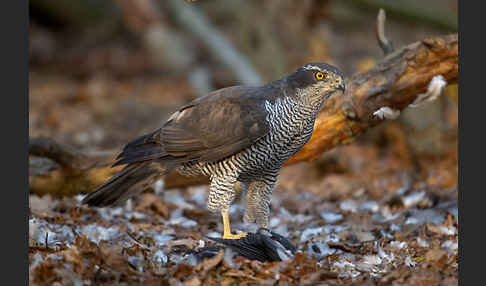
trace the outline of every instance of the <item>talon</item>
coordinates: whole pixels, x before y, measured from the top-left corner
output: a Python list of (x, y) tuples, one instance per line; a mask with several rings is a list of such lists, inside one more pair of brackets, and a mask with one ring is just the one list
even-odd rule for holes
[(225, 209), (221, 211), (221, 213), (223, 220), (224, 230), (223, 239), (239, 239), (246, 236), (248, 235), (245, 233), (244, 233), (233, 235), (231, 232), (229, 218), (228, 210), (226, 209)]
[(247, 236), (247, 233), (236, 234), (236, 235), (229, 233), (231, 234), (224, 234), (222, 238), (225, 239), (239, 239)]

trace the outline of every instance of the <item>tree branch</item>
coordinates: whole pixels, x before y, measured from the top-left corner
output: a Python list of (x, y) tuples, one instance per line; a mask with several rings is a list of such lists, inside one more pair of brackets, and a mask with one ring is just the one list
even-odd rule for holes
[(391, 41), (386, 37), (385, 32), (385, 27), (386, 15), (385, 10), (381, 9), (380, 9), (378, 14), (377, 17), (377, 21), (376, 34), (378, 42), (383, 51), (385, 55), (387, 55), (392, 52), (393, 52), (393, 45)]
[(346, 81), (347, 90), (343, 96), (332, 96), (323, 107), (316, 121), (313, 135), (307, 144), (289, 160), (287, 164), (314, 159), (326, 151), (336, 146), (350, 143), (357, 135), (382, 122), (384, 120), (372, 114), (384, 106), (400, 111), (409, 106), (416, 99), (418, 95), (426, 91), (431, 80), (438, 75), (442, 75), (449, 84), (457, 83), (458, 77), (458, 38), (457, 34), (438, 37), (432, 37), (406, 46), (388, 55), (371, 70), (356, 74)]
[(75, 170), (83, 170), (85, 165), (88, 158), (70, 146), (60, 144), (48, 138), (29, 138), (29, 155), (48, 158), (54, 161), (63, 167), (68, 169)]
[(177, 0), (171, 0), (167, 2), (170, 8), (174, 11), (176, 19), (181, 25), (194, 34), (208, 49), (212, 56), (218, 59), (232, 71), (236, 77), (238, 81), (245, 85), (258, 85), (262, 84), (262, 77), (242, 54), (234, 48), (232, 44), (212, 25), (204, 14), (191, 4)]
[[(372, 69), (365, 72), (357, 73), (346, 81), (347, 91), (343, 94), (337, 94), (331, 97), (324, 105), (316, 121), (313, 135), (307, 144), (285, 163), (287, 165), (302, 161), (310, 161), (319, 157), (326, 151), (334, 147), (352, 142), (358, 135), (384, 121), (386, 117), (376, 116), (376, 111), (386, 107), (391, 110), (400, 111), (407, 107), (416, 100), (417, 96), (427, 91), (430, 82), (435, 76), (440, 75), (450, 84), (458, 81), (458, 38), (457, 34), (438, 37), (433, 37), (406, 46), (388, 55)], [(111, 168), (108, 164), (96, 165), (83, 170), (79, 175), (63, 178), (63, 170), (57, 170), (48, 175), (30, 175), (30, 191), (41, 194), (48, 193), (55, 195), (75, 194), (87, 192), (107, 179), (120, 168)], [(204, 177), (189, 178), (171, 172), (165, 179), (165, 188), (174, 188), (208, 182)], [(36, 155), (43, 154), (48, 157), (57, 153), (36, 151)], [(63, 160), (56, 160), (62, 164)], [(60, 158), (64, 156), (54, 156)]]

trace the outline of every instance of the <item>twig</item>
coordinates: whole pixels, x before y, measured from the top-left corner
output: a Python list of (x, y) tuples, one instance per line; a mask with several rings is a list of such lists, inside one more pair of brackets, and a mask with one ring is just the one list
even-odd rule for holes
[(128, 231), (126, 231), (127, 236), (131, 239), (132, 239), (133, 242), (138, 245), (143, 249), (149, 251), (150, 251), (150, 247), (149, 247), (142, 243), (137, 239)]
[(83, 155), (70, 146), (60, 144), (48, 138), (29, 138), (29, 154), (41, 157), (45, 157), (50, 159), (56, 162), (62, 166), (66, 168), (73, 169), (81, 169), (84, 163), (83, 163), (85, 159)]
[(211, 54), (218, 59), (232, 71), (233, 71), (237, 79), (241, 84), (248, 85), (259, 85), (263, 83), (262, 76), (252, 67), (247, 59), (233, 47), (229, 41), (225, 39), (219, 31), (209, 23), (208, 19), (192, 4), (178, 0), (171, 0), (167, 2), (173, 10), (176, 18), (179, 23), (201, 40), (206, 46)]
[(393, 46), (391, 41), (389, 41), (385, 34), (385, 27), (386, 15), (385, 10), (381, 9), (380, 9), (377, 17), (377, 21), (376, 34), (378, 42), (383, 51), (385, 55), (387, 55), (392, 52), (393, 52)]

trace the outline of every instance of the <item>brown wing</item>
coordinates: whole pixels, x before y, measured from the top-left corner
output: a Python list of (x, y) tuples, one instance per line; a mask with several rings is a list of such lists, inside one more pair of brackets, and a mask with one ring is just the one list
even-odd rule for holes
[(267, 112), (264, 105), (265, 100), (273, 100), (273, 91), (265, 87), (256, 88), (236, 86), (219, 90), (198, 99), (185, 106), (171, 116), (161, 130), (161, 144), (168, 155), (182, 159), (181, 161), (216, 161), (236, 153), (248, 147), (269, 132), (269, 127), (266, 120)]
[[(134, 188), (141, 183), (151, 182), (157, 176), (168, 172), (180, 163), (200, 161), (217, 161), (245, 149), (269, 132), (269, 127), (266, 120), (267, 112), (265, 108), (265, 100), (273, 102), (278, 93), (270, 84), (259, 88), (241, 87), (232, 87), (216, 91), (206, 96), (195, 100), (172, 115), (162, 128), (138, 138), (127, 144), (119, 155), (114, 165), (128, 164), (125, 168), (104, 184), (91, 193), (83, 202), (92, 205), (108, 205), (116, 203), (120, 203), (136, 193), (142, 188)], [(155, 162), (164, 164), (151, 164)]]
[(265, 101), (273, 102), (278, 95), (278, 89), (271, 85), (267, 85), (260, 88), (236, 86), (218, 90), (197, 99), (188, 104), (172, 115), (166, 123), (160, 129), (140, 137), (127, 144), (119, 155), (114, 165), (131, 164), (146, 161), (156, 161), (166, 164), (169, 169), (180, 163), (199, 161), (210, 162), (222, 159), (243, 150), (268, 133), (269, 129), (266, 119)]

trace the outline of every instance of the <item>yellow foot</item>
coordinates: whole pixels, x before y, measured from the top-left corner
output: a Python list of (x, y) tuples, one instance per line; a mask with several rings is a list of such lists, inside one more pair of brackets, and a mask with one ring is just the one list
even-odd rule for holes
[(229, 234), (224, 234), (222, 238), (225, 239), (239, 239), (247, 236), (247, 233), (243, 233), (239, 234), (235, 234), (237, 235)]

